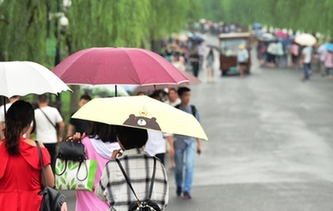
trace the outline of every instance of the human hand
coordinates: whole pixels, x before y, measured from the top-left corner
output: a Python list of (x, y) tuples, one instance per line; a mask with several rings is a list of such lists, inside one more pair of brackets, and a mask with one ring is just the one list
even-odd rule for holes
[(68, 210), (67, 205), (67, 204), (68, 203), (64, 202), (61, 207), (61, 211), (67, 211)]
[(115, 150), (112, 152), (111, 159), (113, 160), (117, 158), (118, 157), (122, 156), (122, 154), (121, 149), (117, 149), (119, 150)]
[(68, 139), (68, 141), (77, 142), (81, 141), (81, 139), (83, 139), (86, 135), (84, 132), (82, 135), (78, 132), (76, 132), (72, 137), (68, 137), (67, 141)]
[(198, 155), (200, 155), (202, 151), (201, 149), (201, 145), (198, 145), (197, 147), (197, 151)]

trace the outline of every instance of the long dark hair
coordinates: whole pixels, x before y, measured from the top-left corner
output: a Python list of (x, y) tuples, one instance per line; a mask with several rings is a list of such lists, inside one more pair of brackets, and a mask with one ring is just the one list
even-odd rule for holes
[(4, 135), (6, 140), (5, 142), (5, 146), (7, 150), (10, 155), (17, 155), (19, 152), (19, 144), (20, 136), (22, 135), (23, 129), (30, 125), (34, 120), (34, 110), (31, 104), (27, 102), (20, 100), (19, 100), (14, 103), (11, 106), (8, 110), (5, 116), (5, 124)]
[(90, 138), (94, 138), (99, 139), (104, 142), (111, 142), (109, 143), (117, 142), (115, 133), (114, 128), (114, 126), (102, 123), (97, 122), (93, 122), (90, 131), (88, 131), (88, 135)]

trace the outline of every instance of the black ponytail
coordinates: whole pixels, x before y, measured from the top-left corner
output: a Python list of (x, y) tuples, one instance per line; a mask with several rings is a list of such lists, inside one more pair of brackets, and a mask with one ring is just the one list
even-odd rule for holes
[(5, 146), (7, 150), (10, 155), (17, 155), (19, 152), (19, 143), (20, 137), (23, 133), (23, 129), (30, 125), (34, 120), (34, 111), (32, 106), (30, 103), (20, 100), (12, 104), (10, 108), (8, 110), (5, 116), (5, 127), (4, 132), (5, 140)]

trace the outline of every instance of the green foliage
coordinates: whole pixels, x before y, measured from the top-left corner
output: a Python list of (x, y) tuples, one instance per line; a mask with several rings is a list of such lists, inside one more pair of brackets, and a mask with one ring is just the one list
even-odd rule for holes
[[(185, 24), (191, 18), (195, 17), (199, 10), (199, 5), (198, 0), (171, 0), (167, 1), (163, 0), (118, 0), (102, 0), (98, 1), (76, 0), (72, 0), (72, 5), (70, 9), (66, 14), (69, 21), (69, 27), (65, 35), (59, 35), (58, 38), (60, 42), (62, 57), (82, 49), (92, 47), (140, 47), (152, 40), (156, 40), (169, 35), (170, 33), (181, 30)], [(47, 56), (46, 51), (47, 47), (46, 43), (47, 37), (47, 2), (50, 7), (50, 12), (54, 13), (58, 11), (57, 2), (60, 3), (60, 11), (61, 9), (62, 0), (4, 0), (0, 7), (0, 60), (28, 60), (40, 63), (50, 68), (54, 66), (54, 57)], [(50, 38), (55, 37), (55, 23), (57, 18), (50, 20)], [(64, 54), (67, 50), (70, 52)]]
[[(223, 22), (236, 23), (246, 25), (251, 24), (255, 22), (259, 22), (265, 25), (281, 28), (290, 28), (294, 30), (299, 30), (311, 33), (318, 32), (332, 36), (333, 34), (333, 30), (331, 26), (333, 18), (332, 9), (333, 11), (333, 1), (329, 0), (273, 0), (206, 0), (201, 2), (209, 2), (211, 5), (206, 7), (214, 8), (211, 6), (220, 3), (222, 5), (213, 11), (207, 17), (218, 12), (223, 15)], [(211, 19), (215, 20), (221, 16), (214, 15)]]

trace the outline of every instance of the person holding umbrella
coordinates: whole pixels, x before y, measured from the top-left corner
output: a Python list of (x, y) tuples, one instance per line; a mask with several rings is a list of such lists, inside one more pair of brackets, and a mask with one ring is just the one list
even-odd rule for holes
[[(116, 161), (116, 158), (123, 165), (130, 180), (138, 198), (142, 200), (147, 197), (151, 179), (150, 176), (154, 169), (154, 158), (144, 151), (143, 148), (148, 139), (147, 131), (148, 130), (122, 126), (115, 126), (115, 131), (117, 139), (121, 149), (117, 150), (114, 150), (110, 161), (106, 164), (99, 182), (96, 187), (95, 194), (103, 201), (108, 201), (111, 206), (110, 210), (129, 210), (129, 203), (136, 201), (133, 196), (133, 194), (129, 188), (124, 175), (121, 173), (120, 168)], [(156, 159), (156, 171), (153, 191), (150, 200), (156, 202), (161, 210), (165, 210), (169, 200), (169, 190), (166, 169), (159, 159)]]
[(303, 74), (304, 74), (302, 78), (301, 79), (302, 81), (309, 80), (310, 78), (311, 65), (312, 51), (312, 46), (307, 45), (302, 51), (303, 70)]

